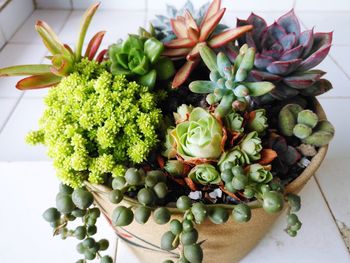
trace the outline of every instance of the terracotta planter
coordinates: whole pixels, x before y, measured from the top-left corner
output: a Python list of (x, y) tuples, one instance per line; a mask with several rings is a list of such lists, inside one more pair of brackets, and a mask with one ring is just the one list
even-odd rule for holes
[[(238, 224), (231, 219), (226, 224), (220, 225), (216, 225), (208, 220), (202, 224), (197, 226), (200, 241), (205, 240), (203, 246), (205, 263), (212, 263), (216, 262), (229, 263), (237, 262), (245, 256), (262, 238), (272, 226), (280, 214), (268, 214), (261, 208), (255, 207), (252, 211), (252, 219), (247, 223)], [(116, 228), (115, 231), (126, 243), (142, 263), (160, 263), (169, 258), (176, 258), (180, 252), (176, 250), (171, 252), (161, 250), (159, 246), (162, 234), (169, 230), (169, 225), (157, 225), (152, 218), (144, 225), (140, 225), (135, 222), (124, 228)], [(302, 174), (286, 187), (286, 192), (298, 193), (314, 174), (322, 162), (326, 154), (328, 146), (320, 148), (317, 155), (313, 157), (312, 161)], [(109, 221), (115, 206), (108, 201), (107, 194), (111, 190), (105, 187), (88, 184), (89, 190), (94, 194), (96, 202)], [(321, 106), (316, 99), (315, 104), (317, 113), (321, 119), (327, 118)], [(180, 218), (183, 216), (174, 208), (170, 208), (172, 214), (172, 218)], [(132, 199), (123, 200), (123, 205), (128, 206), (136, 204), (136, 201)]]

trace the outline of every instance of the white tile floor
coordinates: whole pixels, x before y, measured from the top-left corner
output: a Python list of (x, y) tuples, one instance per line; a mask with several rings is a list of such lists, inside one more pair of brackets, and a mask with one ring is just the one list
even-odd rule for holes
[[(319, 67), (328, 72), (327, 76), (333, 83), (335, 89), (319, 98), (337, 131), (326, 159), (316, 176), (303, 190), (303, 208), (301, 215), (304, 227), (297, 239), (291, 239), (282, 233), (284, 218), (280, 219), (273, 229), (250, 255), (241, 262), (280, 262), (281, 257), (286, 262), (350, 262), (350, 258), (336, 224), (335, 219), (350, 227), (350, 199), (349, 195), (350, 177), (348, 162), (350, 155), (350, 144), (348, 132), (350, 105), (350, 89), (347, 85), (350, 81), (350, 39), (348, 27), (350, 20), (350, 11), (346, 1), (344, 1), (344, 11), (328, 12), (321, 8), (319, 12), (311, 11), (303, 11), (297, 12), (305, 27), (309, 28), (316, 24), (316, 31), (335, 30), (334, 43), (330, 55)], [(0, 200), (12, 199), (12, 202), (2, 202), (0, 232), (3, 238), (0, 239), (0, 263), (24, 262), (20, 252), (26, 251), (26, 262), (72, 262), (77, 256), (73, 243), (63, 242), (57, 239), (50, 239), (48, 227), (40, 218), (42, 212), (54, 199), (56, 183), (50, 162), (24, 162), (28, 161), (47, 161), (44, 147), (28, 147), (24, 142), (25, 133), (36, 127), (43, 108), (42, 98), (47, 91), (26, 92), (22, 93), (14, 88), (17, 79), (0, 79), (0, 171), (2, 178), (2, 185), (6, 185), (0, 193)], [(27, 63), (37, 63), (42, 61), (45, 51), (33, 29), (35, 19), (44, 19), (50, 23), (64, 42), (74, 43), (82, 11), (58, 10), (36, 10), (0, 52), (0, 66)], [(149, 0), (149, 13), (137, 11), (100, 11), (96, 16), (88, 36), (99, 30), (108, 30), (105, 43), (109, 44), (130, 32), (135, 32), (138, 26), (144, 26), (146, 21), (154, 15), (154, 9), (161, 9)], [(289, 9), (293, 0), (286, 4), (281, 5), (272, 12), (267, 12), (261, 5), (257, 13), (267, 15), (270, 22)], [(138, 263), (123, 245), (119, 247), (119, 262)], [(243, 9), (238, 12), (228, 13), (226, 19), (231, 24), (235, 23), (235, 17), (245, 17), (250, 13)], [(33, 243), (43, 251), (40, 257), (31, 249), (27, 249), (28, 243)], [(107, 226), (102, 224), (103, 234), (112, 235)], [(41, 184), (32, 183), (40, 180)], [(232, 11), (239, 10), (233, 7)], [(30, 221), (30, 226), (25, 225)]]

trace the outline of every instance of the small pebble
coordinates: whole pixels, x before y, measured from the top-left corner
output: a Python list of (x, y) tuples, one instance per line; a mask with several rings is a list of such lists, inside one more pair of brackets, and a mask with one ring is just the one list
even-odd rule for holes
[(200, 191), (192, 191), (194, 192), (190, 192), (188, 196), (190, 199), (194, 200), (198, 200), (202, 198), (202, 192)]

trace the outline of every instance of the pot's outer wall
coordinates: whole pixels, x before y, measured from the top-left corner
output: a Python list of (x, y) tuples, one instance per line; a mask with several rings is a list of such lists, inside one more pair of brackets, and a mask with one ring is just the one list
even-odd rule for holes
[[(204, 263), (232, 263), (237, 262), (243, 258), (261, 240), (271, 227), (281, 213), (275, 214), (268, 214), (261, 208), (252, 209), (252, 219), (247, 223), (238, 223), (230, 219), (226, 224), (220, 225), (215, 225), (207, 219), (203, 224), (195, 226), (199, 233), (199, 241), (205, 240), (203, 245), (204, 257)], [(158, 249), (141, 241), (134, 237), (130, 238), (130, 233), (135, 236), (147, 241), (154, 245), (159, 246), (162, 234), (169, 230), (169, 224), (163, 225), (157, 225), (152, 218), (145, 225), (141, 225), (135, 222), (123, 229), (117, 228), (118, 233), (124, 233), (123, 237), (127, 240), (144, 245), (149, 248)], [(327, 152), (328, 146), (320, 148), (317, 155), (313, 157), (311, 162), (301, 175), (286, 187), (286, 191), (290, 193), (298, 193), (314, 174), (322, 162)], [(114, 208), (119, 205), (114, 205), (109, 202), (106, 193), (111, 190), (105, 187), (88, 184), (88, 188), (93, 192), (96, 204), (100, 207), (105, 216), (110, 220)], [(172, 254), (152, 251), (131, 245), (129, 247), (142, 263), (160, 263), (167, 259), (171, 258)], [(316, 99), (314, 100), (316, 111), (320, 119), (326, 119), (325, 113), (319, 103)], [(181, 219), (181, 215), (177, 214), (173, 214), (171, 219), (176, 218)], [(129, 206), (132, 204), (126, 201), (122, 201), (121, 205)], [(179, 254), (178, 249), (172, 252)], [(125, 229), (129, 234), (124, 231)]]

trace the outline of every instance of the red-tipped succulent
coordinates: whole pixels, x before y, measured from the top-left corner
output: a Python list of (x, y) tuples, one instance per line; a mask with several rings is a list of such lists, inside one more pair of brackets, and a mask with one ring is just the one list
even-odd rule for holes
[[(246, 43), (250, 46), (256, 48), (255, 69), (251, 72), (251, 76), (256, 80), (264, 80), (273, 82), (276, 88), (269, 94), (278, 99), (283, 99), (294, 96), (300, 93), (307, 96), (314, 96), (322, 94), (332, 88), (331, 83), (325, 79), (321, 79), (325, 72), (318, 70), (311, 70), (316, 66), (326, 57), (330, 50), (332, 39), (332, 33), (314, 33), (313, 29), (301, 32), (300, 24), (293, 10), (281, 17), (269, 27), (264, 19), (252, 13), (247, 20), (237, 20), (237, 26), (254, 25), (254, 29), (246, 34), (239, 39), (239, 44), (242, 45)], [(233, 60), (236, 55), (236, 49), (228, 48), (228, 54)]]
[[(54, 86), (59, 83), (61, 79), (74, 71), (75, 63), (80, 61), (82, 58), (82, 49), (87, 30), (93, 16), (99, 6), (99, 2), (98, 4), (93, 4), (85, 13), (82, 21), (81, 28), (75, 52), (67, 45), (62, 43), (56, 34), (48, 24), (40, 20), (36, 23), (35, 27), (43, 42), (46, 47), (51, 54), (47, 58), (51, 60), (51, 64), (25, 65), (14, 66), (0, 69), (0, 76), (30, 76), (21, 80), (17, 83), (16, 87), (21, 90), (36, 89)], [(101, 51), (96, 57), (96, 55), (106, 31), (100, 31), (89, 42), (83, 57), (91, 60), (95, 59), (96, 61), (101, 62), (106, 52), (106, 50)]]
[(175, 76), (172, 84), (172, 88), (176, 88), (183, 84), (200, 61), (199, 50), (201, 46), (206, 45), (212, 48), (218, 48), (236, 39), (252, 29), (252, 25), (245, 25), (241, 27), (226, 30), (215, 35), (212, 34), (219, 23), (225, 12), (226, 8), (220, 8), (221, 4), (221, 0), (214, 0), (209, 7), (204, 16), (200, 25), (199, 26), (190, 13), (191, 12), (186, 11), (184, 16), (179, 16), (175, 19), (171, 19), (171, 27), (177, 38), (166, 43), (165, 44), (166, 49), (163, 55), (174, 58), (186, 58), (186, 62), (179, 70)]

